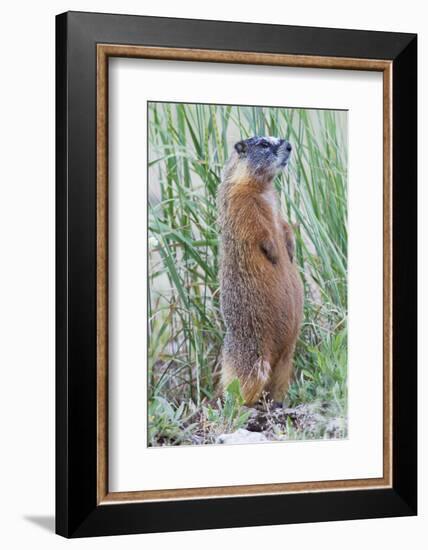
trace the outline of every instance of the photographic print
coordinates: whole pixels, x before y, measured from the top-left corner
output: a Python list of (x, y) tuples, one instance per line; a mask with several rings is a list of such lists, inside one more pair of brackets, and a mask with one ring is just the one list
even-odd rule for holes
[(78, 537), (405, 516), (417, 514), (416, 359), (416, 233), (416, 108), (417, 36), (412, 34), (68, 12), (56, 18), (56, 532), (67, 537)]
[(347, 202), (348, 114), (346, 110), (158, 102), (148, 102), (148, 446), (161, 446), (256, 443), (299, 440), (340, 439), (347, 438)]

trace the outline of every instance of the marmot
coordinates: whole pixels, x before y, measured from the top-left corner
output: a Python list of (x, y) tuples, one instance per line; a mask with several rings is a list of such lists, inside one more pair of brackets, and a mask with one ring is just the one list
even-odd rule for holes
[(276, 203), (276, 196), (273, 185), (274, 176), (287, 165), (292, 149), (291, 143), (283, 139), (256, 136), (236, 143), (231, 156), (225, 168), (223, 180), (219, 188), (218, 204), (221, 239), (220, 262), (220, 306), (226, 329), (222, 355), (222, 383), (224, 388), (235, 378), (239, 379), (246, 405), (254, 404), (265, 390), (271, 399), (282, 402), (288, 389), (292, 368), (293, 355), (301, 324), (303, 304), (303, 292), (302, 283), (294, 261), (294, 240), (291, 227), (282, 218)]

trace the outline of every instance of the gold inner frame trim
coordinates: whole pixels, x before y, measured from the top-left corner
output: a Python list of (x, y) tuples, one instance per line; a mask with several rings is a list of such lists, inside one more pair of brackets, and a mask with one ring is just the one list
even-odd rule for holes
[[(232, 497), (307, 492), (387, 488), (392, 487), (392, 274), (392, 61), (262, 53), (250, 52), (137, 46), (97, 44), (97, 51), (97, 501), (98, 505), (107, 505), (112, 503)], [(374, 71), (383, 72), (383, 477), (379, 478), (231, 486), (120, 492), (109, 492), (108, 485), (108, 61), (109, 57), (125, 57), (155, 59), (246, 64), (315, 68)]]

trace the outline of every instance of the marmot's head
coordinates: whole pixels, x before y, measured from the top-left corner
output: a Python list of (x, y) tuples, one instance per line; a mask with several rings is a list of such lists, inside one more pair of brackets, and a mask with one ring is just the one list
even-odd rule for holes
[(291, 153), (292, 147), (290, 143), (284, 139), (268, 136), (255, 136), (248, 139), (237, 142), (234, 147), (237, 154), (239, 164), (244, 163), (247, 171), (254, 177), (260, 180), (272, 180), (278, 172), (285, 167), (289, 159)]

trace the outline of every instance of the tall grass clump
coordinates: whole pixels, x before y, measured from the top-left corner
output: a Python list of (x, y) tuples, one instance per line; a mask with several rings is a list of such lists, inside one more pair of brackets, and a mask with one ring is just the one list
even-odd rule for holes
[[(296, 257), (305, 289), (304, 321), (295, 357), (296, 373), (288, 395), (289, 407), (305, 403), (322, 402), (332, 415), (346, 418), (347, 332), (347, 113), (339, 111), (191, 104), (149, 103), (149, 223), (148, 234), (149, 280), (148, 284), (149, 306), (149, 428), (152, 444), (165, 441), (175, 443), (192, 441), (189, 431), (207, 405), (218, 398), (219, 361), (224, 331), (219, 308), (218, 259), (218, 239), (216, 197), (223, 167), (235, 142), (253, 135), (272, 135), (287, 138), (293, 144), (293, 154), (287, 168), (275, 181), (283, 216), (295, 225)], [(161, 422), (165, 414), (173, 417), (177, 429), (165, 436)]]

